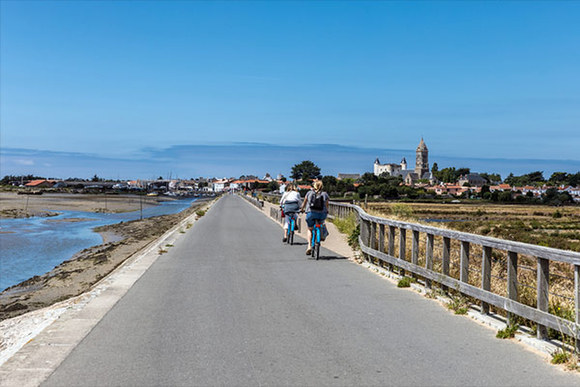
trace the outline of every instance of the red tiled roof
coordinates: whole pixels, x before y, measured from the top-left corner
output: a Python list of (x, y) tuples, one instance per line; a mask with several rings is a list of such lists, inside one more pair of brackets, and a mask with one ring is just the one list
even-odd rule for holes
[(47, 180), (44, 179), (40, 180), (33, 180), (26, 184), (24, 185), (26, 186), (33, 187), (41, 184), (46, 182), (50, 182)]

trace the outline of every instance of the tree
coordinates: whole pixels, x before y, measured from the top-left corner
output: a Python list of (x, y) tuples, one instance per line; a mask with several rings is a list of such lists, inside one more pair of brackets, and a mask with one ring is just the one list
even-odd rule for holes
[(339, 180), (337, 181), (336, 190), (342, 194), (346, 193), (347, 192), (354, 192), (355, 190), (354, 183), (353, 179), (342, 179), (344, 180)]
[(545, 181), (544, 177), (543, 176), (543, 172), (541, 171), (534, 171), (536, 172), (529, 173), (527, 176), (530, 182), (539, 183), (541, 183)]
[(437, 171), (438, 173), (439, 168), (438, 170), (438, 165), (435, 161), (435, 163), (433, 163), (431, 171), (433, 174), (434, 175), (435, 175)]
[(549, 182), (556, 185), (565, 184), (568, 180), (569, 175), (567, 173), (563, 172), (554, 172), (551, 176), (549, 180)]
[(580, 185), (580, 172), (577, 172), (577, 173), (573, 175), (571, 174), (569, 175), (568, 184), (574, 187), (579, 187)]
[(512, 172), (505, 180), (505, 184), (506, 183), (512, 186), (521, 186), (533, 184), (540, 184), (544, 182), (543, 172), (539, 171), (536, 171), (531, 173), (520, 176), (514, 176)]
[(455, 181), (457, 181), (461, 176), (470, 174), (470, 168), (459, 168), (455, 173)]
[(511, 191), (506, 191), (499, 193), (498, 200), (501, 202), (508, 202), (512, 201), (512, 195)]
[(291, 176), (294, 179), (303, 181), (307, 180), (311, 180), (321, 178), (321, 172), (319, 167), (315, 165), (312, 161), (306, 160), (300, 163), (293, 166)]
[(95, 174), (92, 179), (91, 181), (94, 182), (98, 182), (102, 180), (97, 176), (99, 175)]
[(368, 172), (366, 173), (365, 173), (361, 176), (360, 180), (363, 185), (371, 185), (377, 182), (378, 181), (378, 177), (372, 173)]
[(324, 188), (325, 191), (331, 193), (337, 191), (337, 181), (336, 177), (329, 175), (322, 177), (322, 181)]
[(455, 167), (449, 167), (438, 171), (434, 174), (437, 179), (443, 182), (448, 183), (453, 183), (457, 180), (455, 179), (456, 171)]
[(502, 180), (500, 175), (499, 174), (489, 173), (480, 173), (480, 176), (486, 179), (487, 183), (494, 183), (501, 182)]
[(380, 187), (380, 195), (385, 199), (393, 198), (397, 198), (398, 196), (398, 191), (396, 186), (394, 186), (386, 184), (381, 184)]

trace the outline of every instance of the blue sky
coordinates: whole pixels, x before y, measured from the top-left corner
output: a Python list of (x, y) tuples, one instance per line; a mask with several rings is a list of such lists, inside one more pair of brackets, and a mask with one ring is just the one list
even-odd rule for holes
[(306, 158), (318, 162), (324, 173), (369, 171), (376, 156), (384, 162), (397, 162), (412, 154), (422, 135), (430, 148), (430, 161), (443, 166), (466, 166), (482, 172), (524, 173), (539, 169), (549, 174), (555, 170), (578, 171), (580, 162), (580, 2), (537, 1), (489, 2), (281, 2), (221, 2), (1, 1), (0, 6), (0, 148), (0, 174), (36, 173), (54, 176), (133, 178), (172, 174), (182, 176), (234, 176), (244, 173), (288, 173), (292, 165)]

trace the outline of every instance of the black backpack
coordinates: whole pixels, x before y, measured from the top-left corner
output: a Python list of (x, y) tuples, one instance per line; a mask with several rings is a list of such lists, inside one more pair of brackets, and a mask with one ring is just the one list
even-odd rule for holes
[(324, 209), (324, 199), (322, 194), (318, 195), (314, 194), (310, 204), (310, 209), (316, 211), (323, 211)]

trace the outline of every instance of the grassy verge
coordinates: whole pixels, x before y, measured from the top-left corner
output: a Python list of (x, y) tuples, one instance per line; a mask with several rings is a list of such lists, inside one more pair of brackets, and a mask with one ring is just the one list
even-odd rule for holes
[(348, 235), (348, 242), (350, 246), (354, 249), (358, 249), (359, 245), (358, 242), (358, 238), (360, 234), (360, 226), (358, 225), (356, 216), (354, 213), (345, 218), (334, 218), (332, 221), (333, 223), (341, 233)]

